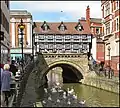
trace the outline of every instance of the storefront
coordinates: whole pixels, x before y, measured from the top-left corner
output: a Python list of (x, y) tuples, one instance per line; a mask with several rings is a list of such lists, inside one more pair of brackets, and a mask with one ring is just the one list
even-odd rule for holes
[(2, 44), (1, 45), (1, 64), (10, 63), (10, 49)]

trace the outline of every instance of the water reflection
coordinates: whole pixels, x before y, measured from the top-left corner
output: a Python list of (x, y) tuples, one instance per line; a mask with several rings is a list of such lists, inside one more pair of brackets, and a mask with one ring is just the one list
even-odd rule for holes
[[(67, 90), (67, 88), (73, 88), (78, 97), (78, 99), (82, 100), (86, 100), (86, 102), (87, 106), (92, 107), (118, 107), (119, 105), (119, 95), (117, 94), (106, 91), (92, 87), (84, 85), (77, 83), (71, 83), (63, 84), (62, 74), (62, 70), (58, 72), (58, 69), (61, 69), (59, 68), (57, 68), (52, 70), (48, 73), (47, 77), (48, 79), (48, 87), (56, 85), (54, 84), (58, 82), (59, 82), (62, 87), (62, 88)], [(43, 98), (44, 94), (44, 90), (42, 87), (39, 91), (38, 89), (39, 95), (38, 99), (39, 97), (39, 99), (42, 98)]]

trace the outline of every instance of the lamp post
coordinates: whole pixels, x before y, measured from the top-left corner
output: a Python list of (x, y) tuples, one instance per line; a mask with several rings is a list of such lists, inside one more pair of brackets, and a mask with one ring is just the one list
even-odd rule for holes
[(24, 23), (23, 25), (23, 20), (21, 18), (21, 21), (19, 25), (18, 26), (20, 29), (21, 40), (21, 44), (22, 54), (22, 73), (23, 71), (23, 62), (24, 64), (23, 57), (23, 34), (24, 36), (23, 31), (25, 27)]
[(35, 56), (37, 52), (37, 42), (34, 43), (36, 49), (35, 50)]
[(35, 34), (34, 29), (36, 26), (35, 22), (33, 22), (32, 29), (32, 51), (33, 61), (34, 63), (34, 46), (35, 38)]
[(108, 46), (108, 50), (109, 56), (108, 54), (109, 58), (109, 72), (108, 77), (110, 80), (110, 50), (111, 50), (110, 46)]

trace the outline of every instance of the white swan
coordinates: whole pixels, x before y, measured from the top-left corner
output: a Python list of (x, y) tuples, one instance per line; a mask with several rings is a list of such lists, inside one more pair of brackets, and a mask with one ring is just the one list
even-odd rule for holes
[(47, 89), (45, 87), (44, 89), (45, 93), (48, 93)]
[(77, 95), (73, 95), (73, 98), (76, 99), (77, 99)]
[(68, 104), (70, 105), (71, 103), (69, 99), (67, 103)]
[(74, 89), (69, 90), (69, 88), (67, 88), (67, 90), (68, 94), (72, 94), (74, 91)]
[(45, 104), (47, 103), (43, 100), (42, 102)]
[(61, 100), (57, 99), (57, 102), (60, 103), (60, 101)]
[(51, 89), (52, 93), (53, 93), (57, 92), (55, 88), (53, 88)]
[(48, 97), (48, 100), (52, 100), (52, 98), (50, 97)]
[(84, 100), (79, 102), (82, 104), (85, 104), (86, 101)]

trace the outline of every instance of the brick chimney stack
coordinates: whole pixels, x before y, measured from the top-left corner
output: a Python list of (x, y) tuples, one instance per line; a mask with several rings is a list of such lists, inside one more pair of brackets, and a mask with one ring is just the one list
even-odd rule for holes
[(90, 9), (88, 4), (86, 11), (86, 20), (90, 27)]

